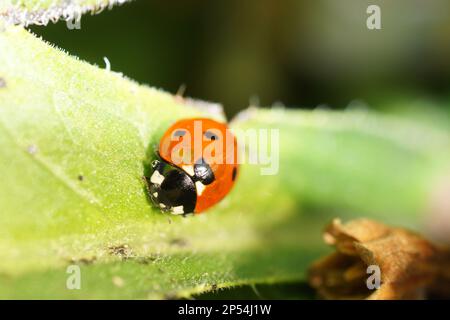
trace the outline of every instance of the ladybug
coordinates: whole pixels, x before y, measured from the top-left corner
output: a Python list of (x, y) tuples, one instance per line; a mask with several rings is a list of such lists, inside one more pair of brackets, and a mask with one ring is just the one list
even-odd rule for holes
[(152, 176), (145, 178), (149, 195), (153, 203), (163, 211), (178, 215), (197, 214), (203, 212), (217, 203), (227, 195), (233, 187), (238, 173), (237, 140), (225, 124), (206, 118), (181, 119), (166, 130), (160, 141), (157, 152), (157, 160), (152, 161)]

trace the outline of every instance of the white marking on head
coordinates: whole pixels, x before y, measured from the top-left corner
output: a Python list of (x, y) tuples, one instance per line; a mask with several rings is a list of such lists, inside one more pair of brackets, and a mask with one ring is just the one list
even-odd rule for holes
[(193, 166), (191, 165), (186, 165), (182, 166), (182, 169), (191, 176), (194, 176), (195, 175)]
[(158, 205), (162, 208), (166, 208), (166, 206), (162, 203), (161, 203)]
[(153, 195), (156, 199), (158, 197), (158, 193), (156, 192), (154, 192)]
[(151, 177), (150, 182), (154, 184), (161, 185), (165, 178), (164, 176), (160, 174), (158, 170), (155, 170)]
[(171, 210), (172, 213), (176, 215), (183, 214), (184, 214), (184, 207), (182, 206), (175, 206), (177, 207), (173, 207)]
[(205, 185), (199, 181), (196, 181), (195, 184), (197, 192), (198, 197), (199, 196), (202, 195), (202, 194), (205, 189)]

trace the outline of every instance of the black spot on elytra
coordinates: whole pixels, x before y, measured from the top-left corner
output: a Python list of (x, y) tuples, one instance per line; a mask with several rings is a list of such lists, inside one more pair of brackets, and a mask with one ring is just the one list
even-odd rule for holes
[(234, 167), (232, 173), (232, 180), (233, 182), (236, 178), (237, 173), (237, 169), (238, 168)]
[(186, 133), (186, 131), (184, 130), (176, 130), (173, 135), (175, 137), (181, 137), (185, 135)]
[(207, 132), (204, 132), (205, 137), (213, 141), (219, 138), (213, 133), (209, 131), (205, 131)]

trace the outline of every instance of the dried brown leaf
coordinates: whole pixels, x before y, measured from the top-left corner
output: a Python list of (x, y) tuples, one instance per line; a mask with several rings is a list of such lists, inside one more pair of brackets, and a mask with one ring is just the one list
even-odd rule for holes
[[(415, 299), (427, 297), (449, 297), (450, 291), (450, 252), (433, 244), (416, 233), (400, 228), (392, 227), (367, 219), (359, 219), (343, 224), (336, 218), (326, 229), (324, 235), (324, 241), (328, 244), (335, 246), (336, 252), (314, 263), (310, 269), (309, 278), (311, 286), (315, 288), (322, 297), (330, 299)], [(378, 289), (370, 290), (367, 284), (367, 280), (371, 273), (367, 273), (367, 266), (377, 266), (381, 272), (381, 284)]]

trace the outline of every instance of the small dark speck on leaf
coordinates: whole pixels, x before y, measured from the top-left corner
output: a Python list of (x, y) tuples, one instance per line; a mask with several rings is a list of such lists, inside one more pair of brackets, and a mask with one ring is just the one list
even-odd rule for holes
[(186, 239), (180, 238), (175, 238), (171, 240), (170, 239), (170, 244), (174, 246), (185, 247), (189, 245), (188, 241)]
[(135, 261), (141, 264), (142, 264), (146, 265), (154, 262), (160, 257), (156, 254), (152, 254), (148, 256), (138, 257), (137, 257)]
[(30, 144), (27, 148), (27, 152), (32, 155), (36, 154), (38, 152), (38, 148), (37, 145), (33, 144), (31, 146)]
[(73, 259), (73, 258), (68, 261), (72, 264), (76, 264), (89, 265), (96, 261), (97, 258), (94, 256), (92, 257), (76, 259)]
[(124, 259), (127, 259), (132, 257), (132, 251), (130, 247), (128, 245), (124, 244), (125, 245), (113, 246), (109, 247), (108, 249), (110, 254), (118, 256)]
[[(153, 263), (159, 260), (162, 257), (158, 254), (152, 254), (145, 256), (141, 256), (133, 255), (132, 256), (131, 251), (128, 256), (124, 253), (122, 253), (123, 249), (120, 248), (119, 251), (121, 253), (116, 253), (112, 252), (112, 254), (118, 255), (120, 256), (124, 256), (125, 259), (131, 261), (141, 264), (146, 265)], [(112, 249), (117, 251), (117, 246), (116, 249)]]
[(0, 76), (0, 88), (5, 88), (6, 86), (6, 81), (2, 78)]
[(136, 260), (138, 263), (146, 265), (152, 262), (152, 259), (151, 259), (147, 257), (138, 257)]
[(84, 180), (84, 176), (82, 175), (78, 175), (78, 179), (79, 181), (83, 181)]

